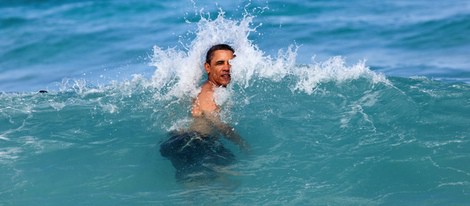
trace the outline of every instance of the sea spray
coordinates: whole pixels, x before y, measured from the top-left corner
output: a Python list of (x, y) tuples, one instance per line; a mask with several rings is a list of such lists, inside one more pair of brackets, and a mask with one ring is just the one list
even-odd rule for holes
[[(277, 56), (273, 57), (264, 53), (250, 39), (250, 34), (254, 33), (260, 25), (253, 25), (254, 16), (246, 15), (240, 20), (227, 19), (221, 10), (215, 19), (211, 19), (209, 15), (205, 16), (201, 14), (197, 26), (194, 39), (188, 45), (184, 46), (187, 50), (179, 50), (175, 48), (162, 48), (156, 45), (154, 47), (151, 65), (155, 67), (155, 71), (150, 83), (155, 90), (154, 98), (159, 101), (167, 101), (166, 109), (181, 111), (179, 115), (171, 116), (175, 119), (169, 121), (178, 124), (185, 122), (188, 114), (183, 110), (189, 110), (191, 100), (198, 94), (200, 85), (205, 79), (205, 73), (203, 66), (207, 49), (215, 44), (224, 43), (231, 45), (235, 50), (236, 57), (231, 61), (232, 83), (220, 95), (216, 95), (216, 102), (231, 105), (248, 103), (250, 97), (240, 96), (245, 99), (237, 99), (237, 102), (226, 102), (234, 99), (229, 97), (234, 92), (239, 92), (251, 86), (256, 85), (258, 81), (279, 82), (288, 80), (288, 87), (294, 92), (304, 92), (310, 95), (314, 92), (318, 85), (327, 82), (334, 82), (338, 83), (361, 78), (368, 79), (372, 84), (379, 83), (389, 83), (385, 76), (371, 71), (363, 61), (351, 66), (347, 65), (344, 58), (337, 56), (322, 62), (315, 62), (305, 65), (296, 64), (297, 51), (300, 46), (292, 45), (285, 49), (279, 49)], [(176, 124), (172, 125), (171, 129), (177, 128)], [(226, 110), (225, 113), (231, 114)]]
[(341, 83), (346, 81), (353, 80), (361, 78), (366, 78), (374, 84), (377, 83), (391, 84), (386, 78), (385, 75), (378, 73), (372, 71), (366, 66), (364, 61), (358, 63), (352, 66), (347, 66), (344, 59), (339, 56), (329, 58), (329, 59), (324, 62), (318, 62), (308, 65), (296, 67), (295, 71), (294, 76), (298, 79), (293, 89), (311, 94), (313, 93), (318, 84), (326, 82), (332, 82)]

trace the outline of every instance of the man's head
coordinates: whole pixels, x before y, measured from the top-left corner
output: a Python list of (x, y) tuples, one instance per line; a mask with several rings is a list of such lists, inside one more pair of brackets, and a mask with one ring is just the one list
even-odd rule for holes
[(230, 72), (231, 66), (229, 61), (235, 57), (234, 53), (234, 49), (228, 45), (224, 44), (218, 44), (211, 47), (208, 51), (206, 57), (206, 61), (204, 67), (208, 75), (208, 80), (217, 86), (226, 86), (230, 83), (231, 77)]

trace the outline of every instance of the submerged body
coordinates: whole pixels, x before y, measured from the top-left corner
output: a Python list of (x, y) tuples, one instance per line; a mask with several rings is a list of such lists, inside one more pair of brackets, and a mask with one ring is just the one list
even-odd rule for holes
[(193, 180), (196, 178), (214, 178), (218, 176), (216, 171), (217, 167), (230, 165), (235, 161), (235, 157), (232, 152), (225, 148), (217, 138), (202, 135), (196, 132), (186, 132), (184, 133), (176, 134), (172, 136), (166, 141), (160, 145), (160, 151), (162, 156), (168, 158), (172, 163), (176, 170), (176, 178), (179, 180)]

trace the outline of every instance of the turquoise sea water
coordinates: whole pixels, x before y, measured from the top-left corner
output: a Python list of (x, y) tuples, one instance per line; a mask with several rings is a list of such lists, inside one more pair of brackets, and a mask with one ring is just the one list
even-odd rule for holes
[[(146, 1), (1, 1), (0, 6), (0, 205), (344, 205), (467, 205), (470, 200), (470, 57), (470, 2), (457, 0), (442, 2), (416, 1), (357, 1), (238, 1), (214, 3), (210, 1), (182, 1), (168, 2)], [(187, 127), (190, 121), (188, 109), (199, 85), (205, 78), (201, 66), (206, 49), (211, 45), (220, 42), (230, 43), (236, 50), (237, 58), (233, 61), (231, 86), (218, 90), (216, 99), (222, 106), (222, 119), (232, 125), (251, 144), (252, 151), (245, 155), (227, 141), (223, 143), (237, 155), (238, 163), (221, 170), (222, 178), (204, 182), (182, 183), (175, 180), (173, 166), (158, 151), (160, 142), (166, 140), (168, 131)]]

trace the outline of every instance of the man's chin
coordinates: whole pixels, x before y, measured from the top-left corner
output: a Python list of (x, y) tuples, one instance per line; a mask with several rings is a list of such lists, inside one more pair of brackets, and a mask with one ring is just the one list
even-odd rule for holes
[(223, 87), (227, 87), (227, 85), (231, 82), (226, 82), (228, 83), (222, 83), (221, 86)]
[(219, 86), (225, 87), (231, 82), (230, 79), (219, 79), (211, 82), (215, 83), (213, 84), (215, 85), (221, 87)]
[(226, 81), (221, 81), (220, 80), (219, 85), (225, 87), (232, 81), (228, 80), (224, 80)]

